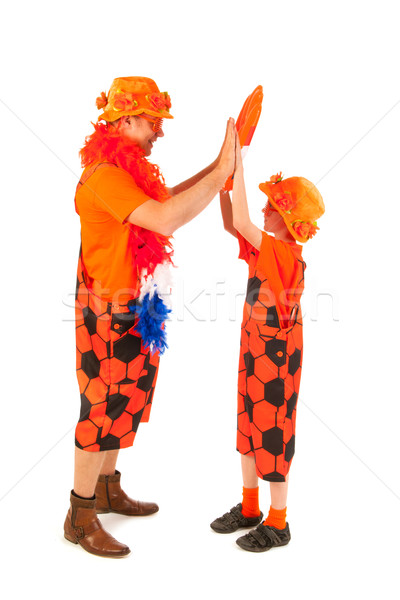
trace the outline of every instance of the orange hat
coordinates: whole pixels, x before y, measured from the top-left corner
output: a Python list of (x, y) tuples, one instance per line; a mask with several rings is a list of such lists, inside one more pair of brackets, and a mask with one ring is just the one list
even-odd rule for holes
[(98, 117), (98, 120), (112, 121), (116, 120), (125, 115), (138, 115), (142, 113), (160, 118), (174, 118), (168, 113), (171, 106), (170, 98), (167, 92), (161, 93), (156, 84), (152, 79), (144, 77), (133, 76), (129, 77), (116, 78), (113, 82), (107, 97), (104, 91), (97, 99), (96, 104), (98, 109), (104, 108), (104, 112)]
[(258, 187), (268, 196), (268, 200), (271, 204), (279, 213), (282, 217), (286, 226), (293, 237), (299, 242), (304, 243), (309, 239), (313, 237), (318, 229), (316, 221), (325, 211), (325, 208), (322, 197), (316, 187), (309, 181), (302, 177), (293, 177), (282, 180), (282, 172), (271, 177), (269, 182), (261, 183)]

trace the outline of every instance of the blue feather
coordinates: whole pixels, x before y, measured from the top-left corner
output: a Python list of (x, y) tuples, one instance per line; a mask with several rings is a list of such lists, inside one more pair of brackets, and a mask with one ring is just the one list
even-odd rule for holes
[(137, 324), (135, 328), (142, 338), (145, 350), (151, 346), (151, 353), (154, 354), (156, 350), (162, 355), (168, 346), (166, 340), (165, 322), (168, 318), (168, 314), (172, 311), (164, 303), (156, 292), (151, 299), (149, 294), (145, 295), (141, 304), (138, 303), (130, 307), (130, 311), (137, 314), (138, 318)]

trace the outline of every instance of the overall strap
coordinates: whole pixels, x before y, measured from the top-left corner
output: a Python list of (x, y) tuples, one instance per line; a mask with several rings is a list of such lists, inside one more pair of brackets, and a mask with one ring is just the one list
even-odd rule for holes
[(115, 163), (107, 162), (101, 162), (96, 164), (94, 164), (86, 170), (83, 173), (77, 185), (74, 199), (76, 212), (79, 214), (77, 209), (76, 200), (76, 195), (79, 190), (94, 173), (97, 169), (109, 166), (113, 167), (118, 168)]

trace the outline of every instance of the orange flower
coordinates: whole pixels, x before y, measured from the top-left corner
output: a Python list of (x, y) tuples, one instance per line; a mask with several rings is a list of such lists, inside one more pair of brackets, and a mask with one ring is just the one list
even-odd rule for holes
[(149, 100), (150, 102), (157, 110), (162, 111), (162, 110), (167, 108), (167, 101), (166, 97), (157, 94), (153, 94), (149, 96)]
[(117, 110), (125, 110), (126, 102), (125, 95), (122, 93), (116, 93), (114, 97), (114, 108)]
[(166, 92), (164, 92), (165, 102), (165, 106), (168, 112), (171, 107), (171, 100), (169, 94)]
[(285, 193), (280, 193), (276, 194), (273, 198), (278, 207), (282, 210), (289, 213), (296, 205), (296, 202), (294, 201), (290, 192), (283, 192)]
[(279, 172), (279, 173), (270, 177), (270, 182), (273, 183), (277, 183), (282, 180), (282, 172)]
[(301, 237), (308, 239), (312, 238), (316, 233), (319, 229), (316, 222), (311, 223), (303, 221), (296, 221), (291, 224), (295, 232)]
[(105, 93), (106, 92), (101, 92), (101, 94), (96, 100), (96, 105), (99, 110), (103, 108), (107, 105), (108, 101), (107, 97)]
[(124, 93), (120, 92), (115, 94), (114, 99), (114, 110), (122, 110), (126, 111), (129, 110), (133, 110), (138, 104), (131, 93)]
[(319, 227), (318, 227), (316, 222), (315, 222), (311, 224), (310, 223), (309, 238), (315, 237), (314, 236), (317, 232), (318, 229), (319, 231)]

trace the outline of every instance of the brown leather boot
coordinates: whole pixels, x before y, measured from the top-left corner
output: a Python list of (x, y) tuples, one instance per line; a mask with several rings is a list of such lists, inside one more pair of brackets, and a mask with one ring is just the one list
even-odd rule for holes
[(77, 497), (71, 492), (70, 500), (71, 504), (64, 525), (64, 537), (72, 543), (78, 544), (87, 551), (98, 556), (117, 558), (127, 556), (130, 552), (129, 547), (120, 543), (107, 532), (103, 528), (97, 516), (95, 505), (96, 500), (86, 499)]
[(107, 513), (111, 512), (129, 516), (146, 516), (156, 512), (160, 509), (157, 504), (153, 503), (134, 500), (128, 497), (126, 493), (121, 489), (120, 482), (121, 473), (117, 470), (114, 475), (100, 475), (95, 489), (96, 501), (96, 509), (97, 513)]

